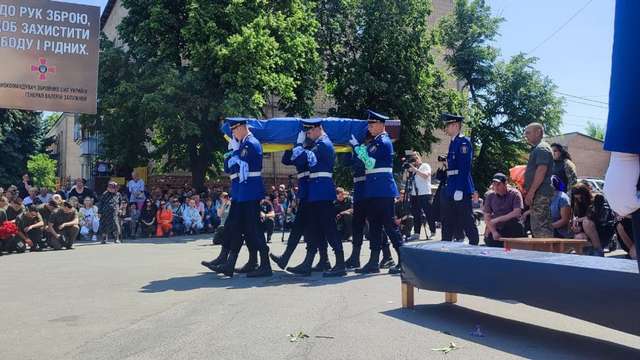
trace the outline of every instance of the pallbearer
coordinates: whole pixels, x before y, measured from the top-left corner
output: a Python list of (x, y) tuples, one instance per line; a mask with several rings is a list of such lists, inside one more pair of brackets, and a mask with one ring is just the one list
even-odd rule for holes
[(390, 269), (388, 273), (397, 273), (401, 272), (399, 248), (402, 244), (402, 237), (394, 220), (394, 202), (399, 193), (394, 179), (392, 166), (394, 153), (392, 142), (385, 130), (385, 122), (389, 117), (368, 110), (368, 131), (374, 137), (367, 147), (367, 156), (374, 160), (365, 171), (365, 195), (367, 203), (367, 217), (369, 221), (371, 254), (368, 262), (361, 268), (355, 271), (359, 273), (379, 273), (380, 254), (384, 229), (391, 242), (398, 253), (398, 264)]
[(260, 142), (252, 135), (243, 119), (228, 119), (233, 137), (229, 145), (231, 152), (230, 156), (225, 158), (225, 171), (230, 175), (232, 182), (232, 211), (224, 227), (229, 226), (228, 257), (223, 264), (213, 268), (213, 270), (228, 276), (232, 276), (239, 252), (244, 241), (246, 241), (249, 248), (254, 249), (260, 254), (260, 266), (255, 270), (248, 272), (247, 277), (253, 277), (268, 276), (272, 275), (268, 254), (269, 250), (259, 225), (260, 219), (260, 201), (264, 196), (264, 187), (261, 175), (262, 165), (262, 148)]
[[(338, 238), (336, 223), (336, 211), (333, 203), (336, 199), (335, 186), (332, 178), (335, 159), (335, 152), (333, 144), (324, 131), (320, 119), (307, 119), (302, 121), (303, 129), (299, 134), (292, 155), (292, 159), (296, 166), (303, 164), (308, 165), (310, 173), (308, 186), (309, 220), (309, 232), (312, 236), (306, 258), (301, 265), (295, 268), (290, 268), (291, 272), (307, 275), (311, 273), (312, 262), (318, 245), (326, 242), (331, 245), (336, 257), (336, 263), (334, 267), (322, 274), (327, 277), (342, 276), (346, 275), (342, 245), (341, 239)], [(302, 145), (307, 137), (314, 143), (310, 150), (304, 149)]]

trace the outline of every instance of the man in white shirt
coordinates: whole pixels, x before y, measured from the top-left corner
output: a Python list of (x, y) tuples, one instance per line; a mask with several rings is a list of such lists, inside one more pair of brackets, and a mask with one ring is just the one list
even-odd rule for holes
[(429, 225), (430, 235), (426, 234), (428, 240), (434, 235), (436, 230), (435, 221), (433, 218), (431, 209), (432, 205), (431, 172), (431, 168), (429, 164), (422, 162), (420, 153), (415, 152), (413, 156), (408, 169), (409, 174), (413, 176), (412, 187), (410, 195), (411, 199), (411, 208), (414, 219), (414, 233), (410, 239), (415, 240), (419, 239), (422, 223), (422, 211), (425, 215), (427, 224)]

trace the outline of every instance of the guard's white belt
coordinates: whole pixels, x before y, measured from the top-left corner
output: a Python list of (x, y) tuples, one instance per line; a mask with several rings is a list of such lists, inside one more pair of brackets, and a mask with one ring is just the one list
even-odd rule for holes
[(310, 173), (309, 176), (311, 178), (325, 177), (332, 178), (332, 173), (328, 172), (313, 172), (315, 173)]
[(354, 177), (353, 180), (354, 183), (359, 182), (367, 181), (366, 180), (366, 176), (361, 176), (363, 177)]
[(447, 172), (447, 176), (449, 176), (458, 175), (459, 171), (460, 170), (448, 170)]
[(370, 174), (381, 173), (393, 173), (393, 169), (390, 167), (387, 167), (383, 168), (376, 168), (367, 170), (364, 172), (368, 175)]
[(301, 179), (302, 178), (310, 175), (310, 172), (308, 171), (303, 172), (299, 173), (296, 175), (298, 179)]
[[(261, 172), (259, 171), (255, 172), (249, 172), (247, 176), (248, 177), (259, 177), (261, 176)], [(239, 173), (233, 173), (235, 174), (231, 174), (230, 177), (231, 180), (235, 179), (239, 177)]]

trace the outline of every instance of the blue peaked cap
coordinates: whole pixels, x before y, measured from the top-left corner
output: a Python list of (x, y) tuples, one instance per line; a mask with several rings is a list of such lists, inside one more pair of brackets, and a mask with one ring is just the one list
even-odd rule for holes
[(246, 125), (247, 123), (247, 119), (245, 118), (227, 118), (226, 121), (231, 129), (235, 128), (237, 126), (242, 125)]
[(375, 121), (384, 123), (387, 120), (389, 120), (389, 117), (375, 112), (371, 110), (367, 110), (367, 117), (368, 121)]
[(441, 115), (441, 120), (445, 123), (443, 124), (448, 124), (454, 122), (462, 122), (464, 121), (464, 117), (460, 115), (456, 115), (448, 113), (444, 113), (442, 114)]
[(317, 127), (322, 125), (322, 122), (320, 118), (312, 118), (310, 119), (305, 119), (301, 120), (303, 127), (306, 130), (313, 129), (311, 128)]

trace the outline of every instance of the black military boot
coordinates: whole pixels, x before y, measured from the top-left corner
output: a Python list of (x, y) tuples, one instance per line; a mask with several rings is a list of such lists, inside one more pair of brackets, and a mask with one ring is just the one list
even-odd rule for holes
[(320, 258), (318, 262), (312, 269), (313, 272), (322, 272), (327, 271), (331, 269), (331, 265), (328, 256), (327, 248), (325, 247), (320, 249), (319, 250)]
[(380, 271), (379, 264), (380, 254), (380, 250), (371, 250), (370, 258), (368, 262), (361, 268), (355, 270), (356, 273), (366, 274), (373, 273), (379, 273)]
[(344, 258), (344, 252), (342, 251), (336, 251), (335, 254), (336, 258), (336, 262), (335, 266), (331, 269), (323, 273), (323, 277), (337, 277), (346, 276), (347, 273), (346, 270)]
[(294, 246), (288, 246), (287, 244), (287, 246), (284, 253), (280, 256), (275, 255), (271, 253), (269, 255), (270, 259), (274, 261), (278, 266), (280, 269), (285, 270), (288, 263), (292, 255), (294, 250)]
[(249, 259), (247, 263), (245, 265), (240, 268), (235, 269), (236, 274), (237, 273), (245, 273), (247, 274), (251, 272), (256, 270), (258, 267), (258, 260), (257, 251), (255, 250), (249, 250)]
[(359, 246), (353, 246), (352, 252), (350, 257), (346, 260), (345, 265), (346, 269), (355, 269), (360, 267), (360, 253), (361, 247)]
[(305, 258), (302, 263), (297, 266), (293, 267), (288, 267), (287, 270), (292, 273), (305, 276), (311, 276), (312, 270), (312, 265), (316, 252), (315, 250), (307, 250)]
[(247, 272), (247, 277), (253, 278), (254, 277), (265, 277), (272, 276), (272, 270), (270, 265), (269, 252), (269, 247), (265, 247), (267, 248), (260, 251), (260, 266), (256, 269), (248, 273)]
[(382, 269), (387, 269), (392, 267), (395, 266), (395, 263), (392, 256), (388, 245), (382, 247), (382, 259), (379, 266)]
[(226, 262), (227, 258), (229, 254), (229, 249), (224, 247), (222, 247), (220, 254), (214, 259), (208, 262), (206, 261), (201, 261), (201, 264), (211, 270), (213, 270), (213, 267), (220, 265)]
[(389, 268), (389, 274), (398, 274), (402, 273), (401, 262), (401, 260), (399, 248), (396, 248), (397, 253), (398, 257), (398, 264), (394, 266)]
[(238, 253), (232, 252), (230, 252), (226, 262), (224, 264), (216, 266), (213, 270), (226, 276), (231, 277), (233, 276), (238, 256)]

